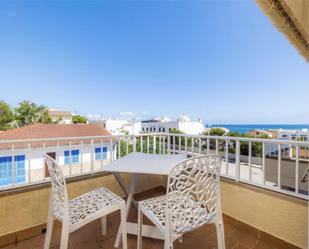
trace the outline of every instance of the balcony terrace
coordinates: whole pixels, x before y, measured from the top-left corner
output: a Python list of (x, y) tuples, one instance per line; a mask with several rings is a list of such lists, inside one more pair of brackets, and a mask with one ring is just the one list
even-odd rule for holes
[[(112, 175), (104, 171), (104, 166), (132, 152), (139, 152), (159, 154), (184, 154), (189, 157), (201, 154), (215, 153), (222, 155), (221, 182), (221, 197), (224, 216), (226, 245), (227, 249), (244, 248), (262, 249), (275, 248), (280, 249), (307, 248), (307, 220), (308, 184), (301, 180), (308, 167), (309, 142), (299, 141), (211, 136), (194, 136), (178, 134), (159, 133), (157, 134), (143, 134), (136, 136), (112, 136), (46, 139), (30, 140), (1, 141), (0, 156), (10, 155), (12, 158), (10, 175), (6, 184), (0, 185), (0, 248), (42, 248), (47, 215), (50, 182), (42, 156), (46, 152), (55, 152), (55, 159), (59, 162), (63, 161), (63, 147), (67, 147), (70, 151), (77, 148), (90, 148), (86, 152), (80, 154), (78, 162), (74, 162), (69, 154), (69, 163), (62, 165), (67, 179), (70, 199), (98, 187), (105, 186), (121, 196), (124, 194)], [(108, 236), (99, 236), (99, 222), (94, 222), (72, 234), (70, 241), (71, 248), (112, 248), (119, 219), (118, 215), (111, 215), (108, 219)], [(183, 243), (175, 242), (175, 248), (216, 248), (215, 228), (210, 225), (185, 235)], [(165, 176), (151, 176), (141, 175), (138, 182), (136, 199), (144, 199), (164, 192), (166, 180)], [(144, 239), (143, 248), (163, 248), (163, 242), (153, 239)], [(108, 145), (108, 155), (97, 157), (95, 147), (96, 143)], [(24, 172), (18, 172), (19, 161), (14, 160), (16, 155), (25, 155)], [(58, 247), (60, 226), (55, 226), (53, 241), (53, 249)], [(129, 248), (136, 248), (136, 236), (129, 235)], [(131, 209), (130, 219), (136, 219), (135, 209)], [(130, 174), (123, 174), (128, 185), (130, 181)]]

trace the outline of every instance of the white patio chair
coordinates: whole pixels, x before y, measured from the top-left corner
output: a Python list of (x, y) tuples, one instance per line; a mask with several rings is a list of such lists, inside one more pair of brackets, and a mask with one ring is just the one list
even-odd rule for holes
[(45, 159), (48, 166), (51, 182), (51, 187), (50, 204), (48, 214), (47, 228), (44, 245), (44, 249), (49, 249), (54, 221), (56, 219), (62, 222), (62, 227), (60, 249), (67, 249), (69, 234), (81, 227), (97, 219), (101, 218), (101, 230), (102, 234), (106, 234), (106, 215), (107, 215), (120, 209), (121, 217), (122, 239), (122, 244), (124, 249), (127, 249), (126, 217), (125, 201), (112, 192), (105, 188), (100, 188), (87, 193), (68, 201), (68, 196), (65, 178), (59, 165), (52, 158), (45, 154)]
[(200, 156), (187, 159), (175, 165), (172, 170), (168, 178), (167, 189), (167, 194), (165, 195), (141, 201), (138, 204), (138, 234), (137, 249), (142, 249), (142, 227), (143, 213), (161, 231), (164, 236), (164, 249), (173, 249), (173, 241), (180, 237), (185, 233), (196, 229), (205, 224), (215, 223), (217, 233), (218, 249), (225, 249), (224, 231), (220, 199), (220, 178), (221, 158), (217, 155), (207, 155), (205, 156)]

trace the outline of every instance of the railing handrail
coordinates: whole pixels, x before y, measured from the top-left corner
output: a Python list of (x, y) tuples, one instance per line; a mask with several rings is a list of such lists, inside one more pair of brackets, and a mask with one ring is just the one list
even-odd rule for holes
[[(225, 169), (222, 173), (222, 177), (245, 183), (308, 200), (308, 196), (299, 190), (305, 190), (299, 181), (302, 179), (304, 165), (299, 164), (309, 158), (309, 141), (299, 141), (284, 139), (272, 139), (241, 137), (181, 134), (168, 132), (154, 133), (146, 133), (137, 134), (114, 134), (97, 136), (62, 137), (31, 139), (0, 140), (0, 146), (7, 144), (5, 153), (10, 150), (8, 155), (12, 157), (12, 185), (7, 185), (3, 188), (0, 185), (0, 192), (2, 189), (11, 189), (17, 186), (28, 186), (48, 180), (45, 175), (44, 170), (44, 166), (40, 169), (38, 180), (33, 181), (31, 170), (32, 166), (31, 156), (27, 158), (27, 183), (18, 185), (14, 182), (15, 176), (15, 159), (14, 157), (20, 148), (15, 148), (15, 144), (19, 144), (28, 145), (27, 149), (37, 149), (39, 144), (41, 148), (51, 149), (50, 143), (57, 143), (57, 152), (56, 156), (62, 156), (58, 152), (62, 150), (63, 142), (69, 141), (68, 150), (71, 150), (77, 141), (80, 142), (81, 150), (86, 143), (84, 141), (90, 141), (90, 159), (83, 160), (83, 151), (80, 154), (80, 175), (95, 173), (94, 162), (99, 159), (101, 169), (105, 160), (102, 155), (96, 159), (94, 143), (100, 142), (103, 148), (103, 143), (108, 143), (110, 163), (118, 158), (131, 152), (140, 151), (146, 153), (162, 154), (169, 153), (185, 153), (189, 155), (195, 155), (214, 152), (224, 154), (225, 161), (224, 165)], [(282, 184), (282, 180), (281, 169), (287, 166), (280, 162), (286, 157), (293, 158), (293, 165), (289, 165), (289, 170), (295, 173), (289, 175), (288, 183)], [(276, 168), (278, 172), (273, 171), (278, 180), (272, 180), (274, 176), (266, 174), (268, 160), (272, 154), (275, 156), (274, 160), (278, 160)], [(248, 179), (241, 176), (241, 172), (244, 172), (242, 157), (244, 156), (248, 158), (247, 168), (245, 173), (248, 174)], [(72, 156), (70, 153), (69, 158), (69, 177), (75, 177), (79, 172), (72, 173)], [(252, 171), (258, 163), (259, 167), (258, 175), (260, 182), (254, 181)], [(242, 147), (243, 143), (248, 146), (248, 155), (242, 155)], [(258, 153), (253, 154), (253, 149), (254, 143), (261, 143), (258, 149)], [(294, 181), (295, 191), (286, 190), (286, 187), (290, 187), (290, 181)], [(84, 171), (84, 163), (88, 163), (86, 171)], [(275, 145), (272, 147), (267, 147), (268, 144)], [(305, 150), (305, 154), (301, 154), (301, 150)], [(272, 164), (272, 170), (274, 170), (274, 164)], [(192, 137), (194, 142), (189, 141)], [(270, 183), (275, 185), (266, 185)], [(11, 148), (7, 145), (12, 145)]]
[(116, 138), (114, 139), (125, 138), (137, 137), (146, 136), (174, 136), (192, 138), (211, 139), (215, 139), (233, 141), (256, 142), (264, 143), (277, 144), (288, 144), (298, 146), (309, 146), (309, 141), (299, 141), (284, 139), (276, 139), (268, 138), (270, 139), (260, 138), (237, 137), (227, 136), (205, 135), (175, 134), (177, 133), (143, 133), (139, 134), (131, 135), (121, 134), (97, 136), (91, 136), (69, 137), (60, 137), (50, 138), (28, 139), (2, 140), (0, 140), (0, 144), (13, 143), (19, 143), (42, 142), (60, 141), (71, 140), (81, 140), (104, 139), (109, 139)]

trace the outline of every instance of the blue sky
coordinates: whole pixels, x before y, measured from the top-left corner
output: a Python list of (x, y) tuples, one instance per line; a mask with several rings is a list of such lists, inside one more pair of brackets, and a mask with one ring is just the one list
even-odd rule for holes
[(0, 98), (6, 101), (13, 106), (26, 99), (52, 107), (74, 111), (83, 114), (98, 114), (102, 116), (118, 116), (120, 112), (132, 112), (143, 118), (165, 115), (173, 118), (185, 113), (193, 118), (202, 118), (207, 123), (309, 123), (308, 95), (309, 91), (309, 66), (282, 34), (278, 32), (253, 1), (236, 1), (229, 1), (79, 1), (31, 1), (27, 2), (15, 1), (0, 1)]

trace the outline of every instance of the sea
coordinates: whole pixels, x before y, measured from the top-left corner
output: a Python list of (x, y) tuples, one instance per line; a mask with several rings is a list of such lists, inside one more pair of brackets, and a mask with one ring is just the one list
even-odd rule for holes
[(259, 129), (264, 130), (276, 129), (293, 130), (297, 130), (308, 129), (309, 131), (309, 124), (212, 124), (210, 125), (206, 125), (206, 128), (217, 127), (223, 127), (228, 129), (231, 131), (238, 132), (242, 134), (248, 133), (251, 130)]

